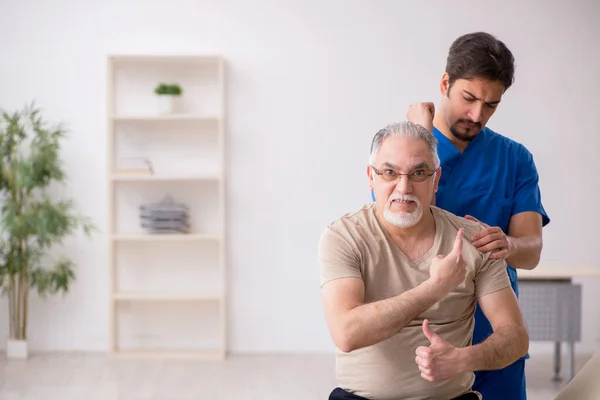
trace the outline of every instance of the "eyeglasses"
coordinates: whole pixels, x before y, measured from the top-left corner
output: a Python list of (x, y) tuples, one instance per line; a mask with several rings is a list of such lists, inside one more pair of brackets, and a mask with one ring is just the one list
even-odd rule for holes
[(397, 180), (401, 180), (401, 177), (405, 175), (412, 182), (419, 183), (423, 182), (429, 178), (430, 176), (434, 175), (437, 169), (431, 172), (427, 172), (426, 170), (420, 169), (408, 174), (403, 174), (399, 173), (393, 169), (387, 168), (382, 172), (377, 169), (371, 165), (371, 167), (376, 174), (382, 177), (384, 181), (391, 182)]

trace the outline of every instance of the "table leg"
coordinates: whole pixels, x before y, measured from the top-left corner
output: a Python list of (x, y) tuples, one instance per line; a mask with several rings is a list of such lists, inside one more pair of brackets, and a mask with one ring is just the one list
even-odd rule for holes
[(558, 382), (562, 380), (561, 375), (560, 377), (561, 365), (561, 342), (555, 342), (554, 355), (554, 375), (553, 380)]
[(572, 380), (574, 376), (575, 356), (575, 343), (571, 341), (571, 342), (568, 343), (568, 351), (567, 364), (566, 369), (567, 381), (571, 381)]

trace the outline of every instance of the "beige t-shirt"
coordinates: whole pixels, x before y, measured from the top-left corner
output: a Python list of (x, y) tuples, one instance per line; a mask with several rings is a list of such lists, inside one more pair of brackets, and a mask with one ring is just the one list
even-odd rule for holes
[(415, 360), (416, 347), (431, 345), (422, 330), (422, 321), (428, 318), (432, 330), (455, 347), (471, 346), (476, 302), (479, 297), (510, 286), (505, 261), (489, 259), (489, 253), (481, 254), (468, 239), (483, 228), (477, 223), (455, 215), (434, 206), (430, 207), (436, 226), (436, 232), (432, 248), (418, 260), (411, 261), (392, 240), (388, 232), (375, 216), (375, 204), (367, 204), (357, 212), (344, 215), (327, 227), (321, 237), (319, 244), (320, 278), (321, 286), (332, 280), (347, 277), (357, 277), (363, 280), (365, 287), (365, 303), (374, 302), (398, 295), (420, 284), (429, 278), (430, 261), (438, 254), (450, 254), (458, 230), (463, 227), (463, 256), (467, 263), (467, 274), (464, 282), (448, 295), (390, 338), (374, 345), (346, 353), (336, 349), (336, 373), (339, 386), (348, 391), (370, 399), (449, 399), (469, 390), (474, 382), (474, 373), (465, 373), (441, 382), (430, 382), (423, 379)]

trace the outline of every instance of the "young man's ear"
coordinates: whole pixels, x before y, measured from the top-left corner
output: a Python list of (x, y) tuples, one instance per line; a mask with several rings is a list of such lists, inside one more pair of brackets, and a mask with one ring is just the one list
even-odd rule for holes
[(445, 72), (442, 77), (440, 83), (440, 93), (444, 96), (448, 96), (450, 88), (450, 82), (449, 73)]

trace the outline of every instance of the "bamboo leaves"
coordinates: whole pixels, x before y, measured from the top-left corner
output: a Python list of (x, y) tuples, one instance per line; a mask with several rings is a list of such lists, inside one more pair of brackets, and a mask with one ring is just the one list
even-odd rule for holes
[(89, 237), (96, 228), (89, 219), (75, 212), (75, 206), (71, 200), (55, 199), (49, 195), (47, 189), (66, 180), (66, 176), (60, 156), (60, 145), (65, 136), (65, 129), (62, 125), (50, 126), (45, 124), (38, 109), (33, 104), (19, 112), (10, 113), (3, 111), (0, 116), (0, 293), (7, 296), (9, 301), (9, 315), (10, 337), (14, 339), (27, 339), (28, 294), (34, 288), (42, 298), (49, 294), (67, 293), (76, 276), (73, 262), (65, 258), (53, 263), (48, 255), (51, 248), (62, 243), (64, 239), (80, 229)]

